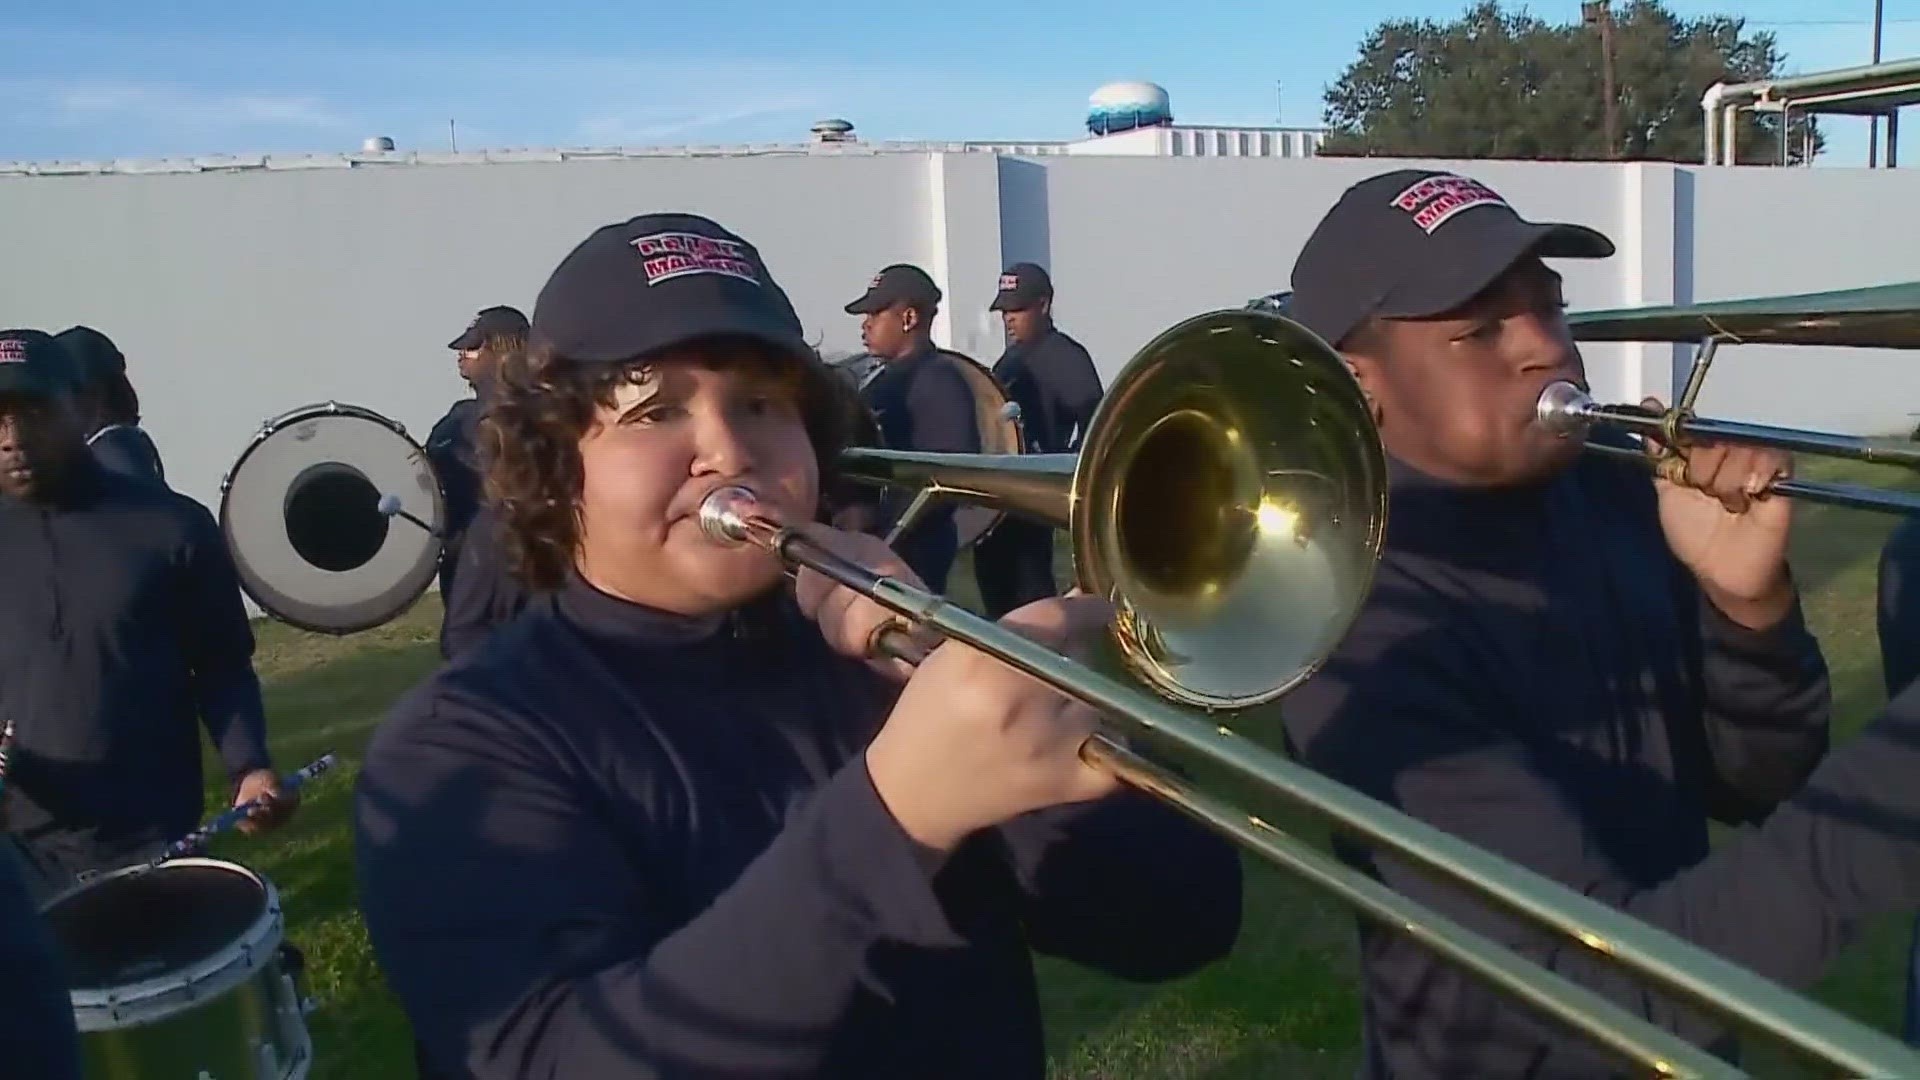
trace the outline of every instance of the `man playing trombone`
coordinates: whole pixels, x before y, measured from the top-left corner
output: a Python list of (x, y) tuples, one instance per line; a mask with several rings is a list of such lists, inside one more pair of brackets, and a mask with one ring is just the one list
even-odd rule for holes
[[(1389, 456), (1390, 520), (1373, 594), (1324, 670), (1285, 700), (1288, 745), (1309, 765), (1392, 806), (1789, 985), (1810, 984), (1838, 948), (1845, 913), (1816, 887), (1825, 841), (1806, 808), (1784, 809), (1827, 752), (1830, 697), (1825, 660), (1803, 621), (1787, 557), (1789, 499), (1753, 497), (1789, 467), (1788, 455), (1766, 447), (1693, 446), (1683, 482), (1652, 481), (1635, 465), (1590, 455), (1535, 422), (1534, 402), (1550, 382), (1586, 378), (1563, 313), (1561, 280), (1543, 259), (1610, 257), (1613, 244), (1588, 227), (1528, 222), (1485, 184), (1450, 174), (1405, 169), (1352, 186), (1316, 228), (1294, 266), (1289, 315), (1340, 349), (1360, 381)], [(1499, 995), (1405, 936), (1362, 926), (1367, 1075), (1402, 1077), (1606, 1076), (1617, 1064), (1581, 1037)], [(1382, 855), (1345, 843), (1340, 854), (1401, 892), (1727, 1055), (1735, 1049), (1719, 1032), (1594, 962), (1583, 947), (1538, 933)], [(1709, 857), (1709, 820), (1769, 824), (1758, 839)]]

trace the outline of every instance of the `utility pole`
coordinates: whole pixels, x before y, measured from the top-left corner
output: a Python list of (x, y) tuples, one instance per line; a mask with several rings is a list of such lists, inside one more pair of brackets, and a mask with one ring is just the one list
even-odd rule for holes
[(1284, 84), (1276, 81), (1276, 126), (1284, 126)]
[(1612, 40), (1613, 25), (1609, 0), (1586, 0), (1581, 4), (1583, 24), (1597, 27), (1602, 53), (1602, 70), (1605, 137), (1607, 141), (1607, 158), (1617, 160), (1621, 155), (1617, 95), (1615, 85)]
[[(1872, 39), (1872, 63), (1877, 64), (1881, 62), (1881, 52), (1883, 17), (1883, 0), (1875, 0)], [(1877, 163), (1880, 134), (1880, 116), (1876, 113), (1871, 118), (1868, 168), (1876, 167)]]

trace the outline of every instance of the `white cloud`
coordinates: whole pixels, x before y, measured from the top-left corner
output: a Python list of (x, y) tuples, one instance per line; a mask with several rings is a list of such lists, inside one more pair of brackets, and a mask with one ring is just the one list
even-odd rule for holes
[(320, 94), (237, 89), (207, 90), (168, 86), (99, 82), (36, 86), (15, 84), (6, 88), (8, 96), (24, 102), (26, 110), (16, 114), (21, 120), (36, 117), (43, 123), (61, 126), (136, 125), (151, 131), (220, 131), (238, 128), (298, 131), (336, 131), (354, 126), (351, 119)]

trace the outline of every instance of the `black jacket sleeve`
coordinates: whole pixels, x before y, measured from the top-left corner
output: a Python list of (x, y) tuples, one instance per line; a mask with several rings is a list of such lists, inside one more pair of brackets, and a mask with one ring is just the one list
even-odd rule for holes
[(181, 634), (192, 675), (195, 699), (203, 724), (231, 779), (270, 766), (261, 685), (252, 665), (255, 640), (243, 606), (235, 567), (209, 512), (181, 496), (191, 520), (184, 559), (184, 579)]
[(1183, 976), (1229, 954), (1241, 923), (1242, 866), (1235, 846), (1173, 809), (1136, 792), (1128, 791), (1095, 802), (1044, 809), (999, 827), (1026, 907), (1024, 919), (1032, 948), (1125, 979), (1151, 982)]
[(1712, 764), (1713, 790), (1708, 792), (1710, 813), (1721, 821), (1736, 824), (1757, 820), (1798, 790), (1828, 751), (1832, 698), (1827, 667), (1818, 641), (1806, 627), (1798, 598), (1782, 623), (1758, 632), (1737, 624), (1700, 597), (1702, 723)]
[(631, 851), (652, 841), (649, 821), (609, 820), (532, 726), (491, 705), (443, 694), (426, 705), (428, 716), (391, 719), (370, 751), (356, 794), (356, 842), (362, 905), (372, 942), (428, 1056), (444, 1069), (457, 1064), (477, 1080), (811, 1074), (819, 1069), (874, 950), (892, 944), (959, 946), (914, 845), (883, 806), (860, 756), (807, 798), (778, 836), (709, 907), (680, 924), (675, 897)]
[(1885, 685), (1889, 697), (1897, 695), (1920, 674), (1920, 590), (1915, 589), (1916, 577), (1920, 577), (1920, 518), (1909, 518), (1904, 520), (1890, 535), (1879, 559), (1877, 590), (1877, 626)]
[(496, 628), (514, 618), (525, 605), (529, 594), (508, 568), (497, 515), (483, 508), (473, 521), (461, 546), (457, 572), (451, 576), (450, 591), (443, 599), (444, 609), (439, 648), (444, 659), (453, 659), (483, 642)]
[[(1445, 629), (1409, 616), (1391, 578), (1325, 670), (1284, 700), (1288, 742), (1309, 766), (1375, 799), (1790, 987), (1807, 987), (1823, 974), (1859, 918), (1909, 910), (1920, 901), (1920, 742), (1920, 691), (1902, 696), (1865, 733), (1825, 758), (1803, 787), (1765, 819), (1690, 868), (1642, 890), (1627, 892), (1580, 876), (1580, 849), (1591, 841), (1543, 826), (1543, 820), (1576, 816), (1565, 791), (1535, 753), (1484, 721), (1497, 706), (1482, 698), (1474, 682), (1426, 648), (1407, 648), (1414, 639)], [(1725, 1034), (1708, 1019), (1673, 1003), (1577, 943), (1530, 926), (1382, 851), (1348, 846), (1389, 887), (1608, 997), (1629, 1011), (1704, 1045)], [(1501, 1075), (1524, 1066), (1539, 1075), (1609, 1075), (1617, 1061), (1529, 1010), (1462, 1003), (1496, 1000), (1467, 975), (1450, 967), (1394, 992), (1418, 996), (1427, 1020), (1470, 1027), (1477, 1041), (1476, 1060), (1445, 1059), (1472, 1075)]]
[(1042, 376), (1048, 393), (1054, 400), (1053, 413), (1061, 418), (1062, 429), (1054, 435), (1069, 450), (1076, 449), (1086, 433), (1103, 394), (1097, 369), (1086, 349), (1076, 341), (1057, 334), (1052, 337)]
[(81, 1080), (79, 1044), (66, 981), (55, 947), (31, 900), (17, 857), (4, 840), (0, 840), (0, 974), (0, 1057), (9, 1076), (42, 1078), (46, 1080)]

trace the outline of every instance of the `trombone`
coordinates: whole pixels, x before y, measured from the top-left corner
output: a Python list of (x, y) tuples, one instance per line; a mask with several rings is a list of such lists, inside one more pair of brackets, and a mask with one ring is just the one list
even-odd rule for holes
[[(1594, 425), (1605, 426), (1651, 440), (1652, 454), (1589, 441), (1588, 451), (1639, 462), (1676, 481), (1685, 468), (1684, 447), (1695, 441), (1743, 443), (1850, 460), (1920, 468), (1920, 444), (1698, 417), (1693, 408), (1721, 342), (1913, 349), (1920, 346), (1920, 292), (1911, 284), (1869, 288), (1708, 303), (1580, 313), (1568, 318), (1575, 338), (1584, 341), (1698, 343), (1685, 386), (1675, 404), (1661, 412), (1630, 405), (1597, 405), (1584, 389), (1562, 381), (1545, 388), (1536, 404), (1536, 418), (1544, 427), (1565, 437), (1587, 434)], [(1920, 512), (1920, 493), (1845, 483), (1776, 479), (1767, 492), (1837, 506), (1904, 514)]]
[[(1083, 665), (937, 596), (867, 569), (760, 515), (751, 491), (736, 487), (714, 491), (701, 507), (701, 527), (715, 543), (756, 545), (852, 588), (917, 626), (966, 643), (1103, 712), (1123, 733), (1098, 732), (1082, 747), (1083, 760), (1154, 796), (1658, 1075), (1701, 1077), (1745, 1075), (1705, 1050), (1446, 918), (1142, 756), (1128, 739), (1192, 753), (1498, 905), (1600, 952), (1674, 993), (1748, 1027), (1782, 1036), (1804, 1052), (1854, 1075), (1920, 1075), (1920, 1056), (1886, 1035), (1817, 1005), (1701, 949), (1328, 779), (1234, 732), (1228, 714), (1277, 699), (1319, 669), (1347, 631), (1371, 589), (1387, 515), (1385, 454), (1358, 386), (1337, 352), (1299, 325), (1267, 310), (1218, 311), (1184, 321), (1156, 337), (1116, 376), (1076, 454), (964, 455), (857, 448), (844, 452), (840, 474), (870, 484), (911, 488), (1059, 524), (1071, 534), (1077, 583), (1116, 606), (1108, 656)], [(882, 650), (911, 661), (922, 655), (904, 625), (888, 635)]]

